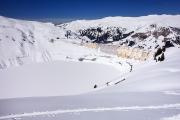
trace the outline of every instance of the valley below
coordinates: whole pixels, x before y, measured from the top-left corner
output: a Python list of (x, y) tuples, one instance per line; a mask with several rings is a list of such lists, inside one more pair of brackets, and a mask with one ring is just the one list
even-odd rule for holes
[(112, 119), (117, 120), (121, 119), (126, 120), (180, 120), (180, 114), (180, 49), (180, 15), (150, 15), (139, 17), (110, 17), (94, 20), (79, 20), (55, 25), (52, 23), (45, 23), (33, 21), (19, 20), (4, 17), (0, 16), (0, 108), (0, 120), (70, 120), (108, 120)]

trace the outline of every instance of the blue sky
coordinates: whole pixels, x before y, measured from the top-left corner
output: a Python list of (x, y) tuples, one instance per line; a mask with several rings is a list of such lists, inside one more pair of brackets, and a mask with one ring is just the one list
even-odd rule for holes
[(0, 15), (8, 17), (24, 19), (60, 19), (64, 20), (73, 19), (91, 19), (100, 18), (108, 16), (140, 16), (152, 14), (180, 14), (180, 0), (0, 0)]

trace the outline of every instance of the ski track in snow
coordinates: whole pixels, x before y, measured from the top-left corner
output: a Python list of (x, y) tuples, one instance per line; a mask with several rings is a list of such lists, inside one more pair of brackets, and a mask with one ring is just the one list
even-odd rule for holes
[(71, 109), (59, 110), (51, 111), (37, 112), (27, 113), (19, 114), (15, 114), (4, 116), (0, 116), (0, 120), (7, 119), (16, 118), (37, 116), (46, 115), (64, 114), (69, 113), (74, 113), (91, 112), (98, 112), (115, 111), (126, 111), (139, 110), (137, 111), (146, 110), (151, 110), (168, 109), (180, 109), (180, 103), (176, 103), (178, 104), (168, 104), (152, 106), (138, 106), (122, 107), (124, 106), (120, 107), (110, 107), (88, 108)]
[(167, 95), (177, 95), (175, 96), (180, 95), (180, 91), (164, 91), (163, 93)]

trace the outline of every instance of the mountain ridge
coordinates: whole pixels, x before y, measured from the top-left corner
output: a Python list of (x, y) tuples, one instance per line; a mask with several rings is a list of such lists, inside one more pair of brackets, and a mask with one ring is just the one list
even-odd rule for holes
[[(84, 43), (91, 43), (113, 45), (120, 46), (125, 46), (152, 51), (152, 53), (157, 52), (158, 49), (163, 49), (163, 47), (169, 48), (170, 47), (179, 47), (180, 43), (180, 23), (177, 21), (180, 21), (180, 15), (148, 15), (150, 16), (134, 17), (108, 17), (96, 20), (79, 20), (57, 25), (50, 23), (44, 23), (32, 21), (18, 20), (4, 17), (0, 16), (0, 47), (0, 54), (1, 52), (0, 60), (1, 68), (6, 68), (14, 65), (18, 66), (26, 63), (59, 60), (66, 60), (70, 58), (74, 58), (78, 59), (82, 58), (91, 54), (98, 55), (99, 53), (98, 51), (87, 48), (84, 47)], [(77, 52), (73, 53), (75, 49)]]

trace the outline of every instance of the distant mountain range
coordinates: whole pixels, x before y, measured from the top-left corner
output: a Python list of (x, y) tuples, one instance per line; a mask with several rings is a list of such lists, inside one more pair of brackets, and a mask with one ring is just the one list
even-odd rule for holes
[[(76, 58), (78, 59), (91, 54), (91, 50), (82, 46), (83, 43), (91, 43), (98, 44), (122, 46), (126, 46), (130, 48), (136, 48), (144, 50), (150, 51), (156, 55), (162, 54), (165, 49), (171, 47), (175, 47), (179, 48), (180, 44), (180, 15), (148, 15), (150, 16), (134, 17), (107, 17), (102, 19), (92, 20), (78, 20), (70, 22), (57, 25), (50, 23), (45, 23), (32, 21), (18, 20), (4, 17), (0, 16), (0, 68), (6, 68), (10, 66), (16, 66), (21, 65), (26, 63), (47, 61), (58, 60), (64, 60), (72, 58)], [(98, 51), (94, 50), (93, 53), (98, 55)]]

